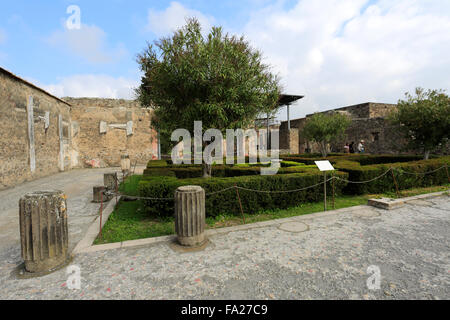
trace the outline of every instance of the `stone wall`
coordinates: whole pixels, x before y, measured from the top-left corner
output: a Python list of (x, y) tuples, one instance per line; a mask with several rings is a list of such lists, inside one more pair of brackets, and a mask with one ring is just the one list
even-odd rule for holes
[[(344, 148), (345, 143), (355, 142), (355, 148), (360, 140), (364, 140), (366, 153), (396, 153), (400, 152), (405, 142), (398, 130), (389, 123), (386, 118), (389, 114), (396, 106), (395, 104), (373, 103), (364, 103), (326, 111), (322, 113), (340, 112), (347, 115), (352, 119), (352, 123), (346, 131), (346, 137), (340, 141), (334, 143), (329, 146), (329, 151), (334, 152), (344, 152)], [(298, 153), (294, 151), (301, 153), (316, 153), (320, 152), (318, 145), (307, 140), (302, 137), (302, 130), (307, 120), (312, 114), (303, 118), (291, 120), (291, 128), (298, 128), (298, 149), (292, 148), (290, 153)], [(290, 138), (287, 132), (287, 120), (281, 123), (280, 132), (280, 145), (286, 146)]]
[(70, 105), (39, 88), (1, 68), (0, 69), (0, 189), (10, 187), (24, 182), (55, 173), (62, 170), (70, 169), (71, 165), (70, 151), (71, 147), (70, 135)]
[(118, 99), (78, 98), (62, 98), (72, 105), (71, 115), (72, 119), (74, 153), (78, 155), (78, 161), (81, 166), (120, 166), (120, 155), (126, 153), (130, 156), (131, 164), (145, 164), (149, 160), (157, 156), (158, 149), (156, 132), (150, 128), (152, 113), (150, 109), (142, 108), (137, 101)]

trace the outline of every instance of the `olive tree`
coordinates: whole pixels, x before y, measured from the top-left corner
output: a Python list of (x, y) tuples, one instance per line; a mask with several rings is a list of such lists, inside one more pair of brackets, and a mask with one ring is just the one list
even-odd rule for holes
[[(183, 128), (192, 133), (194, 128), (194, 121), (202, 121), (203, 127), (218, 129), (223, 132), (227, 129), (247, 128), (259, 114), (275, 112), (280, 93), (279, 78), (270, 72), (270, 67), (262, 62), (262, 55), (260, 51), (253, 49), (243, 37), (231, 36), (220, 27), (213, 27), (207, 35), (203, 35), (198, 19), (190, 18), (185, 25), (170, 36), (162, 38), (147, 47), (136, 59), (143, 73), (140, 87), (136, 91), (138, 98), (142, 105), (152, 107), (154, 111), (152, 125), (160, 134), (164, 146), (170, 146), (170, 134), (174, 129)], [(203, 161), (204, 176), (211, 176), (211, 166)]]
[(307, 119), (302, 132), (305, 138), (308, 140), (318, 143), (323, 157), (327, 157), (327, 145), (332, 142), (341, 139), (345, 134), (345, 130), (347, 129), (351, 122), (348, 116), (340, 113), (333, 113), (329, 114), (323, 113), (316, 113)]
[(408, 140), (408, 147), (412, 149), (418, 149), (422, 151), (424, 155), (424, 159), (428, 159), (431, 152), (444, 145), (448, 142), (450, 131), (450, 97), (442, 90), (428, 90), (426, 91), (422, 88), (416, 88), (414, 96), (409, 93), (405, 93), (405, 99), (398, 101), (397, 107), (390, 116), (391, 122), (399, 127)]

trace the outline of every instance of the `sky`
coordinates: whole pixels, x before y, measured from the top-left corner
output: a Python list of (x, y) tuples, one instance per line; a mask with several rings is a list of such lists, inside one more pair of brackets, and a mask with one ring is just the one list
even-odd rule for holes
[[(142, 77), (135, 56), (143, 51), (147, 43), (169, 35), (184, 24), (187, 17), (197, 17), (206, 33), (212, 26), (222, 26), (229, 34), (243, 35), (253, 47), (261, 51), (272, 71), (280, 76), (284, 93), (304, 95), (304, 99), (291, 106), (291, 120), (311, 113), (366, 102), (395, 103), (417, 87), (448, 90), (450, 86), (450, 0), (247, 0), (233, 1), (191, 0), (187, 1), (93, 0), (16, 0), (1, 2), (0, 7), (0, 66), (58, 96), (119, 98), (132, 99)], [(73, 21), (73, 11), (67, 9), (74, 5), (80, 9), (80, 29), (69, 28), (67, 22)], [(278, 114), (278, 119), (286, 120), (286, 111), (283, 107)]]

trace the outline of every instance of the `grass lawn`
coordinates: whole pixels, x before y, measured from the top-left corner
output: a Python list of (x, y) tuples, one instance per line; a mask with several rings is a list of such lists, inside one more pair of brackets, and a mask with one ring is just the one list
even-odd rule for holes
[[(103, 228), (102, 237), (95, 240), (94, 244), (100, 244), (125, 241), (174, 234), (174, 217), (169, 217), (161, 218), (148, 216), (145, 212), (142, 201), (120, 201)], [(296, 207), (280, 210), (265, 211), (255, 215), (245, 215), (245, 219), (246, 223), (250, 223), (269, 220), (302, 215), (323, 211), (323, 202), (305, 203)], [(368, 199), (385, 197), (396, 198), (395, 191), (394, 193), (336, 197), (335, 204), (336, 209), (366, 204)], [(243, 219), (239, 212), (234, 213), (236, 214), (223, 215), (212, 218), (210, 217), (206, 218), (206, 229), (233, 226), (243, 224)], [(401, 195), (405, 197), (421, 194), (449, 190), (450, 184), (447, 185), (406, 190), (401, 190)], [(130, 176), (120, 187), (120, 192), (132, 195), (137, 195), (137, 185), (141, 176)], [(327, 203), (329, 211), (332, 209), (330, 196)]]

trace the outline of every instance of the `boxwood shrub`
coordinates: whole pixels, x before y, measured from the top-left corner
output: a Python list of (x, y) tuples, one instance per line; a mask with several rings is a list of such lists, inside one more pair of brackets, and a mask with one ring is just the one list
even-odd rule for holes
[[(138, 184), (139, 195), (143, 197), (166, 198), (173, 198), (175, 191), (179, 186), (188, 185), (198, 185), (204, 188), (206, 193), (206, 216), (216, 216), (222, 214), (240, 214), (239, 204), (237, 198), (236, 189), (233, 188), (224, 192), (207, 195), (210, 193), (222, 190), (236, 185), (249, 189), (271, 191), (293, 190), (313, 185), (323, 181), (323, 173), (310, 171), (302, 173), (283, 174), (268, 176), (255, 175), (251, 176), (225, 177), (178, 179), (174, 177), (160, 177), (144, 176)], [(301, 191), (286, 193), (265, 193), (243, 190), (239, 190), (242, 205), (245, 214), (253, 214), (263, 210), (293, 207), (305, 202), (314, 202), (323, 200), (323, 184), (316, 187)], [(143, 200), (148, 214), (164, 216), (171, 216), (174, 212), (174, 200)], [(341, 182), (335, 182), (335, 189), (336, 195), (342, 194), (342, 190), (347, 183)], [(348, 178), (348, 174), (341, 172), (334, 173), (342, 178)], [(328, 190), (331, 190), (331, 183), (329, 182)]]
[[(400, 190), (416, 187), (424, 187), (449, 183), (447, 171), (443, 168), (435, 172), (424, 175), (422, 173), (433, 171), (446, 165), (449, 166), (450, 160), (450, 156), (440, 158), (408, 162), (385, 163), (381, 164), (365, 165), (362, 166), (359, 162), (346, 160), (339, 161), (334, 164), (335, 168), (348, 173), (350, 181), (356, 181), (360, 182), (370, 180), (385, 173), (390, 167), (395, 168), (394, 175), (397, 183)], [(349, 183), (343, 191), (347, 194), (356, 194), (379, 193), (390, 191), (395, 191), (395, 186), (392, 175), (389, 171), (388, 173), (379, 179), (368, 183)], [(413, 175), (409, 173), (415, 173), (418, 175)]]

